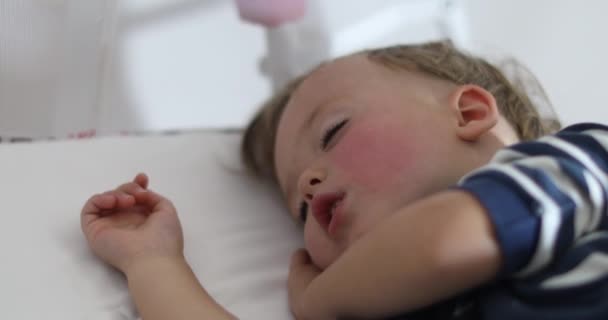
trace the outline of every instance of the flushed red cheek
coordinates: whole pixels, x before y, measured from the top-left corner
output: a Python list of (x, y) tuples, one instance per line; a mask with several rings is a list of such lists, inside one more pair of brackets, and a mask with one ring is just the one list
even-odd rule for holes
[(420, 152), (422, 146), (419, 138), (406, 135), (403, 129), (390, 124), (380, 126), (362, 124), (357, 128), (351, 128), (342, 138), (331, 153), (331, 160), (336, 167), (352, 181), (369, 189), (379, 191), (394, 184), (398, 176), (402, 176), (404, 172), (412, 172), (415, 168), (417, 156)]

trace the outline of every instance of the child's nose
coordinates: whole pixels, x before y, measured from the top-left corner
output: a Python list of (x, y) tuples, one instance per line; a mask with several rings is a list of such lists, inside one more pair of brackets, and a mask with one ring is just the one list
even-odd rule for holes
[(318, 169), (306, 169), (301, 175), (298, 182), (298, 188), (300, 193), (302, 197), (308, 200), (312, 200), (314, 196), (316, 188), (326, 179), (326, 175), (324, 170)]

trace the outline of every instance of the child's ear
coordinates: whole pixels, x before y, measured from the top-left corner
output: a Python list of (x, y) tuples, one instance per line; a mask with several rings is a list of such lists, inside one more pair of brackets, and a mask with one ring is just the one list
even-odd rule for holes
[(475, 141), (491, 129), (497, 124), (499, 118), (499, 114), (495, 98), (490, 92), (479, 86), (475, 85), (463, 85), (456, 88), (450, 97), (450, 104), (456, 115), (458, 121), (456, 131), (457, 135), (462, 139), (468, 141)]

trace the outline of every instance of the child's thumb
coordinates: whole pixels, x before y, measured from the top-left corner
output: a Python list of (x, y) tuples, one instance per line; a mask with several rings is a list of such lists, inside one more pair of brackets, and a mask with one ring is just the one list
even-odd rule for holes
[(311, 260), (310, 257), (305, 249), (300, 248), (294, 252), (291, 258), (291, 265), (294, 266), (302, 265), (306, 264), (310, 264)]

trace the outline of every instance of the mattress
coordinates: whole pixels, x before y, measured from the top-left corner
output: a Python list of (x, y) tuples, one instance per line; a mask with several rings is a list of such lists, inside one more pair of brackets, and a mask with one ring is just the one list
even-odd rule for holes
[(286, 288), (289, 260), (292, 251), (303, 245), (300, 227), (288, 215), (274, 186), (248, 176), (243, 170), (239, 160), (239, 134), (214, 131), (198, 131), (169, 135), (161, 135), (99, 138), (95, 139), (0, 145), (0, 197), (2, 206), (0, 230), (0, 251), (2, 255), (0, 278), (0, 319), (108, 319), (137, 319), (138, 315), (131, 300), (122, 274), (105, 265), (90, 252), (80, 230), (79, 213), (86, 199), (92, 194), (110, 189), (130, 179), (138, 172), (146, 172), (150, 177), (150, 188), (170, 198), (177, 208), (184, 230), (185, 254), (201, 283), (217, 301), (241, 319), (290, 319)]

